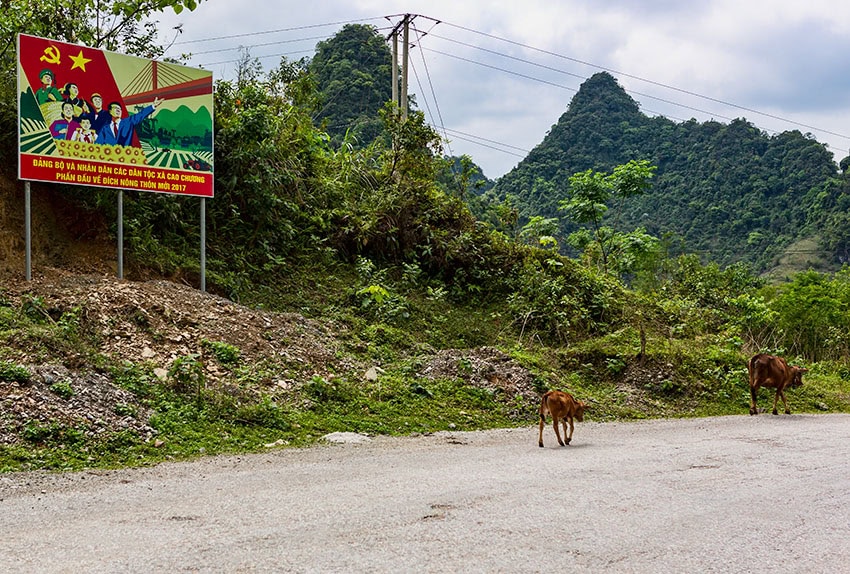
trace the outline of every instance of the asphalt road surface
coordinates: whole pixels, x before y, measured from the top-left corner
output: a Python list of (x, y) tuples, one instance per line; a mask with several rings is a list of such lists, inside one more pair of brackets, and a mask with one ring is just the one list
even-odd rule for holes
[(4, 572), (134, 573), (169, 572), (464, 572), (627, 572), (632, 573), (695, 572), (850, 573), (850, 415), (768, 415), (619, 423), (577, 423), (572, 446), (558, 448), (550, 425), (545, 432), (546, 449), (537, 448), (537, 427), (470, 433), (455, 432), (404, 438), (377, 438), (367, 444), (338, 444), (236, 457), (217, 457), (144, 469), (57, 474), (35, 473), (0, 475), (0, 569)]

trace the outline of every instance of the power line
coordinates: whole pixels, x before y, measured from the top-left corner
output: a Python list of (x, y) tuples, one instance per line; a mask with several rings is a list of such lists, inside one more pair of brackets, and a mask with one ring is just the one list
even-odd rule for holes
[(250, 37), (269, 34), (302, 30), (333, 26), (343, 25), (353, 23), (384, 19), (384, 17), (367, 18), (309, 25), (288, 28), (231, 35), (206, 38), (176, 42), (172, 45), (181, 45), (230, 39), (245, 37)]
[[(495, 55), (558, 73), (584, 80), (587, 78), (581, 75), (514, 56), (456, 40), (434, 34), (432, 34), (434, 37), (486, 52)], [(669, 100), (631, 90), (623, 90), (629, 93), (639, 96), (648, 98), (679, 107), (706, 114), (731, 121), (733, 119), (704, 110)], [(515, 73), (505, 69), (496, 68), (508, 73)], [(445, 55), (456, 57), (454, 55), (442, 53)], [(544, 81), (534, 78), (530, 78), (536, 81)], [(578, 91), (572, 88), (566, 88), (574, 91)], [(559, 87), (563, 87), (556, 84), (552, 84)]]
[[(428, 48), (424, 49), (444, 56), (445, 56), (517, 76), (525, 79), (530, 80), (577, 93), (579, 90), (575, 88), (547, 80), (503, 68), (493, 65), (480, 62), (445, 52)], [(728, 117), (682, 104), (672, 102), (651, 96), (646, 96), (667, 103), (709, 115), (716, 118), (732, 121), (733, 118)], [(648, 112), (659, 115), (663, 115), (662, 113), (646, 109)], [(558, 71), (552, 68), (545, 66), (540, 66), (548, 69)]]
[(326, 36), (317, 36), (284, 40), (273, 42), (255, 44), (233, 48), (223, 48), (196, 52), (192, 52), (193, 57), (201, 55), (233, 51), (242, 48), (253, 48), (270, 46), (283, 44), (300, 42), (304, 41), (321, 40), (326, 39)]
[(521, 47), (605, 71), (621, 76), (626, 77), (668, 89), (723, 105), (750, 112), (798, 126), (807, 128), (850, 140), (850, 136), (804, 124), (779, 116), (701, 94), (624, 72), (600, 65), (588, 62), (504, 38), (447, 22), (442, 22), (449, 26)]
[[(450, 155), (453, 155), (445, 129), (445, 125), (437, 99), (433, 84), (424, 54), (422, 50), (421, 42), (417, 41), (417, 45), (420, 49), (420, 53), (425, 71), (437, 112), (437, 117), (441, 126), (442, 126), (447, 145), (449, 148)], [(417, 75), (414, 67), (414, 73), (417, 78), (417, 82), (419, 82), (418, 73)], [(414, 24), (414, 31), (419, 32)], [(418, 36), (418, 40), (421, 40), (422, 36)]]
[[(448, 128), (444, 128), (447, 133), (455, 134), (454, 139), (465, 141), (483, 147), (521, 158), (525, 158), (530, 151), (503, 143)], [(505, 147), (516, 149), (525, 152), (525, 154), (514, 153), (503, 148)], [(488, 142), (495, 145), (491, 145), (482, 142)]]
[[(428, 48), (424, 49), (435, 53), (537, 82), (549, 85), (574, 92), (578, 92), (578, 89), (497, 66), (462, 57), (457, 55)], [(581, 79), (587, 79), (583, 76), (520, 58), (507, 54), (452, 39), (432, 33), (434, 37), (469, 47), (523, 63)], [(701, 113), (715, 119), (730, 121), (734, 121), (734, 118), (685, 104), (632, 90), (623, 89), (628, 93), (655, 100), (663, 103)], [(841, 137), (849, 137), (820, 128), (810, 126), (769, 114), (755, 111), (761, 115), (774, 118), (798, 126)], [(641, 106), (644, 112), (682, 122), (687, 120)], [(776, 135), (779, 131), (752, 124), (757, 128), (772, 135)], [(819, 142), (826, 147), (838, 151), (844, 150), (825, 142)], [(724, 102), (706, 96), (707, 99), (722, 103)], [(749, 109), (729, 103), (732, 106), (747, 110)], [(599, 69), (607, 70), (601, 66)], [(685, 90), (680, 90), (688, 94)]]
[[(304, 50), (257, 56), (249, 56), (252, 58), (259, 60), (300, 54), (311, 53), (315, 50), (309, 49), (311, 50)], [(205, 68), (214, 66), (239, 62), (242, 58), (238, 58), (234, 59), (216, 62), (199, 64), (200, 67)]]
[[(485, 138), (472, 134), (448, 128), (443, 128), (448, 132), (471, 138), (475, 138), (477, 140), (494, 144), (522, 152), (527, 155), (527, 154), (531, 153), (531, 150), (508, 144)], [(520, 157), (524, 157), (517, 154), (512, 154)], [(469, 142), (473, 140), (465, 140)]]
[[(839, 133), (798, 122), (786, 118), (694, 92), (561, 54), (463, 26), (421, 15), (415, 15), (435, 22), (430, 30), (418, 37), (417, 43), (421, 51), (426, 50), (448, 57), (574, 92), (579, 91), (575, 88), (525, 74), (429, 48), (423, 48), (421, 40), (426, 34), (450, 42), (568, 76), (584, 79), (581, 75), (570, 72), (465, 42), (434, 34), (433, 29), (442, 22), (447, 26), (544, 54), (643, 82), (715, 103), (749, 112), (815, 131), (847, 139), (850, 137)], [(181, 45), (264, 35), (333, 26), (391, 18), (391, 16), (379, 17), (340, 21), (225, 36), (183, 41), (175, 44)], [(633, 94), (704, 114), (710, 117), (729, 121), (733, 118), (674, 101), (629, 90), (625, 90)], [(445, 127), (441, 112), (436, 102), (436, 95), (424, 55), (422, 54), (425, 70), (436, 106), (439, 123), (445, 132)], [(261, 56), (256, 59), (264, 59), (302, 53), (310, 53), (314, 49)], [(685, 120), (644, 108), (645, 112), (681, 121)], [(266, 46), (299, 41), (290, 39), (277, 42), (262, 43), (255, 46)], [(238, 62), (239, 58), (205, 65), (210, 66)], [(208, 50), (201, 54), (223, 52), (228, 49)], [(301, 38), (301, 40), (316, 40), (324, 37)], [(759, 128), (769, 133), (777, 133), (776, 131)], [(425, 90), (420, 81), (420, 89)], [(823, 144), (828, 148), (833, 147), (828, 144)]]

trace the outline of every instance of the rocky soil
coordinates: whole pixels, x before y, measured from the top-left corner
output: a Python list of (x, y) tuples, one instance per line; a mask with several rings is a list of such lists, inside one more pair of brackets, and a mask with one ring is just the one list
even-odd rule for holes
[[(108, 364), (140, 364), (165, 381), (176, 360), (189, 356), (194, 357), (203, 365), (205, 385), (236, 395), (267, 395), (283, 398), (317, 375), (332, 381), (336, 375), (367, 379), (376, 375), (375, 365), (365, 364), (345, 348), (346, 326), (308, 319), (298, 314), (271, 312), (249, 308), (189, 286), (163, 280), (124, 281), (107, 274), (81, 274), (52, 270), (27, 282), (20, 279), (0, 279), (0, 304), (18, 310), (25, 301), (34, 302), (49, 322), (57, 323), (73, 316)], [(28, 425), (46, 426), (54, 423), (87, 429), (89, 435), (126, 430), (151, 439), (155, 433), (148, 425), (150, 413), (143, 408), (134, 394), (117, 386), (106, 369), (94, 367), (90, 356), (78, 348), (52, 348), (44, 342), (24, 338), (7, 342), (0, 359), (26, 367), (32, 376), (28, 382), (0, 381), (0, 444), (19, 442)], [(491, 391), (509, 405), (533, 405), (539, 398), (532, 373), (496, 349), (485, 347), (479, 349), (445, 350), (424, 358), (421, 378), (458, 378)], [(238, 383), (232, 367), (213, 358), (210, 343), (223, 343), (239, 350), (239, 368), (252, 372), (261, 383), (248, 388)]]
[[(330, 378), (362, 367), (343, 353), (337, 335), (344, 329), (340, 326), (328, 326), (296, 314), (275, 313), (252, 309), (190, 287), (162, 280), (139, 282), (122, 281), (108, 275), (79, 275), (54, 271), (48, 276), (26, 281), (0, 282), (0, 304), (19, 309), (23, 301), (36, 301), (49, 320), (55, 322), (75, 313), (87, 337), (97, 342), (97, 351), (112, 363), (144, 364), (164, 381), (176, 359), (193, 355), (203, 365), (206, 385), (235, 393), (282, 393), (315, 375)], [(25, 339), (8, 341), (1, 359), (26, 367), (32, 375), (29, 382), (0, 382), (0, 443), (16, 442), (27, 423), (78, 425), (89, 427), (91, 433), (126, 430), (150, 435), (147, 423), (150, 414), (140, 407), (134, 394), (117, 387), (106, 370), (97, 369), (78, 349), (45, 349), (44, 343)], [(237, 388), (231, 370), (212, 358), (209, 342), (228, 344), (239, 350), (239, 367), (250, 370), (268, 365), (276, 367), (265, 379), (266, 388)]]

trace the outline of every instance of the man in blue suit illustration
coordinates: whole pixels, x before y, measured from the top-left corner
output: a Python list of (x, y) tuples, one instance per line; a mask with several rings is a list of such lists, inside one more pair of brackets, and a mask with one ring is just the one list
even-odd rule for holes
[(110, 119), (100, 130), (96, 141), (101, 144), (128, 146), (132, 145), (135, 128), (145, 119), (150, 116), (163, 101), (161, 98), (155, 98), (152, 104), (135, 113), (122, 118), (123, 112), (123, 108), (120, 102), (114, 101), (109, 104), (108, 109), (110, 115)]

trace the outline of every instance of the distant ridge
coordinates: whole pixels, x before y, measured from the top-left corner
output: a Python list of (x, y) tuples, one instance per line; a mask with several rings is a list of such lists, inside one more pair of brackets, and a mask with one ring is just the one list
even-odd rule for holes
[[(523, 220), (535, 215), (561, 218), (565, 235), (575, 229), (556, 208), (568, 193), (568, 179), (572, 174), (589, 169), (606, 172), (633, 159), (647, 159), (659, 168), (649, 194), (630, 200), (620, 218), (621, 227), (630, 230), (640, 226), (684, 250), (725, 265), (743, 261), (763, 273), (775, 267), (791, 243), (819, 235), (825, 225), (836, 225), (842, 187), (835, 179), (839, 172), (834, 158), (824, 145), (796, 130), (770, 136), (743, 118), (728, 123), (687, 121), (678, 124), (664, 117), (647, 117), (611, 74), (601, 71), (584, 82), (550, 132), (513, 170), (498, 180), (486, 198), (499, 202), (511, 194)], [(841, 262), (841, 248), (821, 237), (811, 260), (826, 261), (828, 266), (837, 267)], [(830, 228), (826, 236), (850, 231)]]

